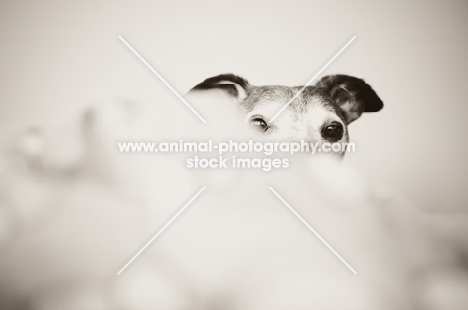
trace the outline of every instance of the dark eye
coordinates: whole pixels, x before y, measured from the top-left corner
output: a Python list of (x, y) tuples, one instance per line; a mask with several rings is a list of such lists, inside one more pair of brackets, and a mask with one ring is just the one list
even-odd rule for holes
[(327, 140), (333, 142), (337, 141), (341, 139), (343, 135), (343, 127), (341, 124), (337, 123), (333, 123), (326, 126), (322, 128), (321, 133), (322, 137)]
[(255, 129), (261, 132), (265, 132), (270, 128), (267, 123), (264, 119), (259, 117), (255, 117), (250, 120), (250, 125)]

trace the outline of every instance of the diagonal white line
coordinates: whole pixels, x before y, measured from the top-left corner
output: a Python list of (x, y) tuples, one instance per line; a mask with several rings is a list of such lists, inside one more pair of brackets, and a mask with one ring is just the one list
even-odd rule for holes
[(277, 117), (277, 116), (285, 110), (300, 94), (304, 89), (308, 86), (326, 69), (343, 51), (355, 40), (356, 36), (353, 36), (343, 48), (341, 48), (339, 52), (335, 54), (335, 56), (329, 61), (318, 71), (316, 75), (314, 75), (310, 81), (300, 90), (294, 95), (292, 99), (290, 99), (288, 103), (284, 106), (268, 121), (268, 123), (272, 123)]
[(288, 207), (305, 225), (308, 228), (329, 248), (349, 269), (355, 274), (357, 274), (357, 272), (339, 255), (322, 237), (304, 220), (287, 202), (271, 187), (268, 188)]
[(203, 187), (191, 200), (187, 202), (187, 204), (182, 207), (180, 211), (179, 211), (172, 217), (170, 221), (165, 224), (156, 234), (149, 242), (147, 242), (145, 246), (135, 254), (131, 260), (116, 274), (119, 275), (148, 247), (165, 229), (183, 212), (206, 188), (207, 187)]
[(119, 34), (118, 37), (135, 55), (153, 72), (170, 90), (188, 107), (203, 123), (207, 123), (202, 117), (202, 116), (198, 114), (192, 106), (181, 96), (170, 85), (163, 79), (161, 75), (156, 72), (139, 54), (136, 50), (131, 47)]

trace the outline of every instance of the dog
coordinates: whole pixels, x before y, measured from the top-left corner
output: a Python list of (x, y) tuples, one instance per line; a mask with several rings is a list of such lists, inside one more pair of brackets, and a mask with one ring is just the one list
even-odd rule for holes
[[(383, 107), (383, 102), (369, 84), (362, 79), (346, 75), (332, 75), (323, 77), (315, 85), (305, 87), (301, 93), (302, 86), (291, 87), (276, 85), (256, 86), (251, 84), (244, 78), (231, 74), (223, 74), (206, 79), (192, 88), (188, 94), (215, 91), (221, 92), (232, 99), (243, 113), (246, 123), (257, 132), (271, 139), (286, 141), (297, 141), (302, 140), (311, 143), (349, 143), (348, 125), (357, 119), (365, 112), (379, 112)], [(294, 101), (272, 122), (269, 121), (285, 104), (295, 96), (297, 92), (301, 92)], [(340, 150), (339, 156), (344, 156), (344, 150)]]

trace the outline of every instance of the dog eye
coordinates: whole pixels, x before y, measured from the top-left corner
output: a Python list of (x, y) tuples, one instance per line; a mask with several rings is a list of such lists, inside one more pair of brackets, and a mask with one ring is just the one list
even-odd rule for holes
[(323, 138), (329, 141), (335, 142), (341, 139), (343, 135), (343, 127), (342, 125), (338, 123), (334, 123), (326, 126), (322, 129), (321, 134)]
[(251, 126), (252, 126), (257, 130), (263, 132), (265, 132), (270, 128), (265, 120), (261, 118), (257, 117), (256, 118), (252, 118), (250, 121)]

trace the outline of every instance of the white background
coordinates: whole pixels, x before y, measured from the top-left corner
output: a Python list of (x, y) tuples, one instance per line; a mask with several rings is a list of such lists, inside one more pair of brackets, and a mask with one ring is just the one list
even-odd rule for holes
[[(466, 36), (468, 5), (463, 1), (387, 1), (316, 2), (312, 1), (188, 1), (184, 2), (170, 1), (125, 2), (119, 1), (76, 1), (68, 3), (59, 1), (3, 1), (0, 5), (0, 123), (4, 130), (56, 118), (80, 110), (81, 106), (105, 98), (120, 98), (151, 99), (168, 90), (117, 38), (119, 34), (126, 38), (181, 94), (206, 77), (230, 71), (246, 78), (253, 84), (275, 84), (296, 85), (306, 83), (354, 34), (358, 38), (323, 74), (343, 73), (363, 78), (374, 87), (385, 103), (384, 109), (378, 113), (364, 116), (350, 127), (351, 139), (357, 143), (358, 151), (346, 159), (354, 162), (372, 179), (386, 183), (426, 210), (463, 211), (468, 202), (468, 176), (466, 130), (466, 117), (468, 110), (466, 99), (468, 45)], [(179, 113), (190, 113), (182, 104)]]

